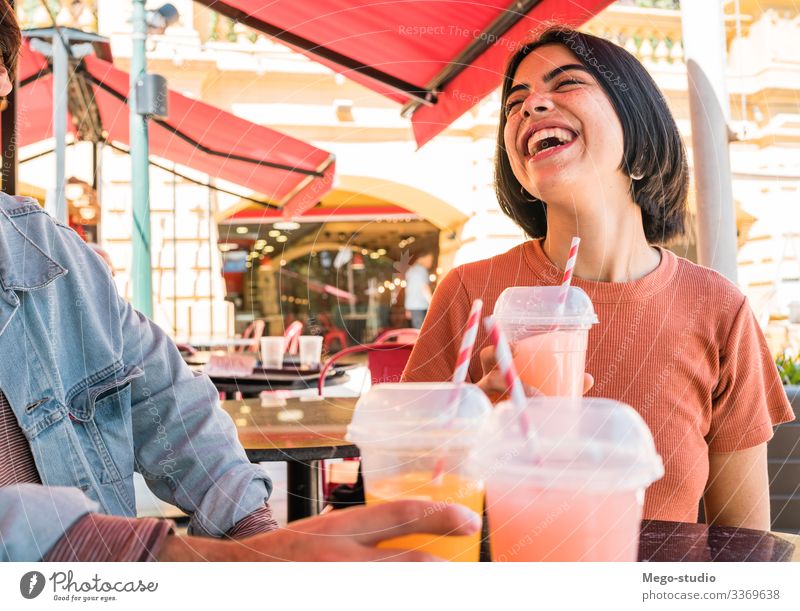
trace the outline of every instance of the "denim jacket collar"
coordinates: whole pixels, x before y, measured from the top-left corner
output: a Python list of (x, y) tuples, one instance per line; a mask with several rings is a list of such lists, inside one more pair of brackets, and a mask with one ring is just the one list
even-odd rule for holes
[(67, 273), (66, 269), (43, 251), (32, 237), (26, 234), (14, 220), (14, 218), (32, 213), (42, 213), (38, 203), (29, 198), (13, 197), (0, 192), (0, 298), (4, 303), (0, 302), (0, 333), (2, 333), (20, 301), (14, 291), (30, 291), (44, 287), (57, 278)]

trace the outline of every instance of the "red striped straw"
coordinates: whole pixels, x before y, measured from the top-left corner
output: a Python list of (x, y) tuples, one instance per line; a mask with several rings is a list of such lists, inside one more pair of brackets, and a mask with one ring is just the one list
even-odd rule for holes
[(568, 290), (570, 286), (577, 257), (581, 239), (575, 235), (572, 239), (568, 258), (562, 279), (561, 285), (562, 289), (559, 296), (559, 312), (563, 312), (566, 302), (568, 294)]
[[(461, 344), (455, 369), (452, 380), (454, 384), (460, 385), (466, 381), (471, 358), (476, 339), (483, 303), (481, 299), (474, 299)], [(433, 469), (432, 478), (434, 485), (442, 485), (445, 466), (445, 461), (443, 457), (438, 459)], [(457, 414), (458, 408), (457, 404), (461, 391), (457, 385), (453, 390), (448, 401), (447, 413)], [(444, 428), (450, 428), (455, 419), (450, 418)]]
[[(510, 398), (515, 407), (523, 414), (523, 410), (526, 402), (525, 394), (522, 385), (516, 372), (510, 347), (499, 325), (490, 317), (484, 318), (484, 325), (495, 348), (495, 354), (497, 363), (501, 373), (510, 392)], [(527, 420), (523, 423), (521, 418), (521, 425), (527, 437), (528, 431)]]
[(463, 336), (452, 381), (455, 383), (463, 383), (467, 379), (470, 362), (476, 340), (483, 304), (482, 299), (474, 299), (471, 310), (467, 321), (467, 325)]

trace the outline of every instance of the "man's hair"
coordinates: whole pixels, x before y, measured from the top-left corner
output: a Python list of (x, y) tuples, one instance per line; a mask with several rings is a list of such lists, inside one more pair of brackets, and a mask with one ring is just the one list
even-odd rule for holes
[[(684, 233), (688, 187), (688, 168), (686, 152), (677, 127), (664, 97), (650, 75), (638, 60), (624, 49), (606, 40), (562, 26), (552, 26), (516, 51), (510, 60), (504, 74), (501, 101), (504, 107), (518, 67), (528, 54), (545, 45), (561, 45), (572, 51), (605, 91), (621, 123), (624, 143), (620, 169), (629, 174), (643, 175), (641, 179), (631, 181), (631, 198), (641, 209), (645, 236), (650, 243), (663, 243)], [(526, 192), (513, 173), (504, 143), (505, 113), (501, 111), (495, 163), (495, 189), (501, 209), (532, 238), (545, 238), (547, 231), (546, 203)]]
[(2, 54), (3, 63), (8, 71), (9, 79), (13, 82), (16, 74), (17, 66), (22, 40), (21, 32), (16, 17), (14, 10), (6, 0), (0, 0), (0, 51)]

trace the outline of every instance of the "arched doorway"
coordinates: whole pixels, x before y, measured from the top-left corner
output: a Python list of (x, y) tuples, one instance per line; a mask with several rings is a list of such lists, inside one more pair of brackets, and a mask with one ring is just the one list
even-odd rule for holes
[[(240, 327), (255, 318), (267, 319), (270, 333), (279, 334), (290, 320), (299, 319), (305, 322), (307, 332), (321, 332), (331, 328), (345, 330), (349, 343), (368, 341), (382, 329), (405, 325), (403, 272), (422, 251), (438, 255), (440, 235), (444, 229), (449, 234), (466, 220), (466, 216), (448, 204), (413, 187), (366, 177), (338, 177), (337, 187), (314, 208), (290, 223), (282, 219), (279, 212), (243, 202), (228, 209), (218, 216), (220, 245), (228, 299), (234, 302)], [(438, 271), (435, 265), (431, 272), (434, 281)]]

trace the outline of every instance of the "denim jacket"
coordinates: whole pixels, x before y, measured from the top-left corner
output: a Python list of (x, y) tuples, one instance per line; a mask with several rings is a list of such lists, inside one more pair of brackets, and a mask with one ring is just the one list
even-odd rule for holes
[(70, 229), (54, 221), (33, 200), (0, 195), (0, 385), (28, 441), (43, 485), (21, 484), (0, 488), (0, 560), (40, 560), (72, 524), (87, 512), (136, 516), (132, 472), (141, 472), (155, 495), (191, 514), (190, 533), (219, 537), (241, 519), (264, 505), (273, 485), (264, 471), (248, 462), (230, 418), (218, 406), (218, 394), (208, 377), (191, 372), (173, 343), (161, 329), (119, 297), (105, 263)]

